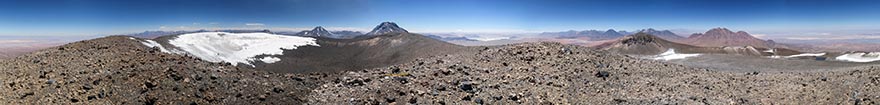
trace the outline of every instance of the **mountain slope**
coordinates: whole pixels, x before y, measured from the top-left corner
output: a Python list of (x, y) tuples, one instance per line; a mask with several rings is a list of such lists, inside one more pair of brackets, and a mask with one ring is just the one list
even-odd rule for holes
[(751, 46), (767, 48), (771, 47), (775, 44), (757, 38), (743, 31), (733, 32), (725, 28), (714, 28), (704, 33), (700, 34), (700, 33), (692, 35), (683, 41), (684, 42), (693, 45), (710, 47), (729, 46)]

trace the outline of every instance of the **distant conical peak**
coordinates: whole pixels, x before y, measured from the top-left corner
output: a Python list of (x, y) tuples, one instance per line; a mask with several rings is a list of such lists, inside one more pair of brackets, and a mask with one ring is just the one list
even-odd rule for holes
[(317, 26), (311, 30), (305, 30), (297, 34), (297, 35), (302, 36), (308, 36), (319, 37), (330, 36), (334, 35), (334, 34), (328, 31), (321, 26)]
[(408, 33), (408, 31), (404, 29), (399, 27), (396, 23), (392, 22), (384, 22), (374, 28), (374, 29), (370, 32), (365, 35), (381, 35), (389, 33)]

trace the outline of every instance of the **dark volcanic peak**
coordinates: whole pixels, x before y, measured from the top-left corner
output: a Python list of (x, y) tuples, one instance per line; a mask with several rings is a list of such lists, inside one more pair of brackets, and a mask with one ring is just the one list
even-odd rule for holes
[(621, 41), (621, 43), (625, 43), (632, 44), (637, 43), (641, 44), (648, 43), (654, 43), (658, 38), (653, 35), (652, 35), (645, 33), (640, 32), (633, 35), (628, 36), (622, 39), (625, 39)]
[(320, 26), (318, 26), (313, 29), (308, 31), (303, 31), (299, 33), (295, 34), (298, 36), (303, 36), (318, 37), (322, 37), (333, 36), (333, 33), (332, 33), (328, 31), (322, 27)]
[(627, 54), (634, 54), (649, 55), (658, 54), (669, 49), (684, 50), (688, 52), (693, 50), (690, 50), (698, 47), (682, 44), (676, 43), (662, 39), (650, 34), (641, 32), (635, 34), (623, 37), (612, 42), (599, 45), (597, 47), (604, 50), (612, 52)]
[(404, 29), (399, 27), (396, 23), (392, 22), (384, 22), (379, 25), (375, 27), (372, 31), (364, 35), (381, 35), (391, 33), (408, 33), (408, 31)]

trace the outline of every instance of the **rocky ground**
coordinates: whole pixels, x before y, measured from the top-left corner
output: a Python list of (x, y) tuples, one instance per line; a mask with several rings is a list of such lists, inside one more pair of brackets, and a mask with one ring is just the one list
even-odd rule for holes
[(780, 72), (772, 73), (759, 72), (737, 73), (695, 68), (649, 60), (642, 60), (615, 54), (609, 54), (576, 46), (551, 43), (528, 43), (491, 48), (487, 47), (477, 53), (469, 53), (422, 59), (408, 63), (391, 67), (350, 72), (318, 88), (308, 98), (310, 103), (315, 104), (333, 103), (338, 104), (877, 104), (880, 99), (880, 66), (870, 66), (842, 71), (805, 73)]
[(210, 63), (191, 57), (162, 53), (154, 48), (148, 48), (135, 41), (122, 36), (112, 36), (60, 46), (17, 57), (0, 61), (0, 103), (7, 104), (880, 104), (880, 65), (824, 72), (730, 72), (690, 67), (593, 50), (589, 48), (555, 43), (530, 43), (491, 47), (482, 47), (477, 50), (442, 56), (423, 58), (394, 66), (336, 73), (278, 73), (236, 67), (220, 63)]
[(329, 75), (319, 74), (280, 74), (247, 69), (236, 68), (228, 64), (210, 63), (191, 57), (162, 53), (156, 49), (146, 47), (136, 41), (120, 36), (112, 36), (55, 47), (11, 59), (0, 61), (0, 103), (9, 105), (34, 104), (54, 105), (59, 104), (98, 104), (102, 105), (111, 104), (280, 104), (303, 103), (309, 92), (318, 85), (317, 81)]

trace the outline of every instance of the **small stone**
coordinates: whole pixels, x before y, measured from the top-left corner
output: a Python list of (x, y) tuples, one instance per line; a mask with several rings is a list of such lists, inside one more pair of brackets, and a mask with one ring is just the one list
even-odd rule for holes
[(394, 77), (393, 79), (396, 81), (400, 82), (401, 84), (405, 84), (409, 82), (410, 81), (406, 78), (402, 77)]
[(49, 80), (47, 80), (46, 84), (53, 84), (57, 81), (51, 79)]
[(484, 103), (482, 99), (481, 98), (478, 98), (474, 99), (474, 102), (477, 104), (483, 104)]
[(468, 82), (463, 82), (459, 87), (461, 90), (469, 93), (473, 93), (476, 92), (472, 83)]
[(273, 92), (278, 93), (284, 92), (284, 90), (279, 88), (273, 88)]
[(599, 71), (594, 75), (597, 77), (602, 78), (606, 78), (610, 76), (610, 72), (604, 71)]
[(386, 102), (391, 103), (396, 102), (396, 98), (392, 97), (385, 97)]
[(82, 89), (83, 88), (85, 90), (89, 90), (93, 89), (93, 87), (89, 85), (83, 85)]
[(409, 103), (413, 104), (417, 103), (417, 98), (411, 98), (409, 101)]
[(400, 68), (396, 67), (397, 66), (393, 66), (391, 67), (390, 67), (392, 71), (392, 73), (399, 73), (401, 71)]

